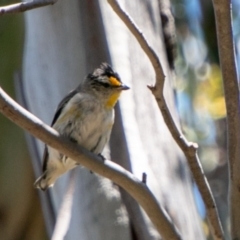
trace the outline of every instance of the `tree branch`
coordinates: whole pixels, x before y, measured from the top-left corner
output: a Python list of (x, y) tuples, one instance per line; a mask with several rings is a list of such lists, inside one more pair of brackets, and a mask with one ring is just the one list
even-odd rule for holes
[(0, 7), (0, 16), (6, 14), (12, 14), (16, 13), (25, 12), (25, 11), (41, 7), (49, 5), (52, 5), (56, 3), (58, 1), (56, 0), (34, 0), (36, 1), (25, 2), (8, 5), (6, 6)]
[(120, 166), (108, 160), (102, 161), (102, 159), (94, 154), (88, 151), (82, 147), (69, 141), (68, 139), (64, 138), (57, 132), (49, 126), (45, 124), (25, 109), (23, 108), (12, 99), (0, 88), (0, 111), (7, 117), (16, 124), (50, 146), (54, 148), (78, 162), (83, 166), (103, 176), (108, 178), (126, 190), (142, 207), (146, 212), (158, 231), (164, 239), (178, 240), (182, 239), (179, 232), (173, 224), (165, 211), (161, 207), (154, 196), (148, 188), (148, 187), (129, 172)]
[(240, 113), (239, 88), (238, 83), (237, 70), (235, 60), (235, 54), (232, 35), (233, 37), (231, 22), (231, 0), (225, 0), (219, 1), (217, 0), (213, 0), (213, 2), (215, 13), (215, 18), (217, 30), (218, 45), (220, 58), (220, 62), (222, 71), (226, 105), (227, 113), (227, 127), (228, 151), (229, 169), (229, 173), (230, 207), (229, 205), (231, 220), (231, 234), (232, 239), (239, 240), (240, 238), (240, 230), (239, 226), (240, 218), (240, 176), (239, 172), (240, 166)]
[(211, 229), (214, 239), (219, 240), (224, 239), (222, 227), (219, 218), (215, 202), (213, 197), (208, 183), (201, 166), (197, 153), (197, 144), (188, 141), (180, 131), (174, 121), (169, 110), (165, 100), (163, 92), (165, 79), (160, 61), (157, 55), (153, 49), (149, 45), (147, 41), (139, 29), (134, 22), (130, 17), (120, 6), (116, 0), (108, 0), (108, 2), (119, 17), (125, 24), (131, 32), (135, 37), (152, 64), (155, 72), (156, 78), (156, 82), (155, 86), (149, 86), (149, 88), (152, 92), (156, 100), (165, 122), (174, 139), (178, 145), (182, 150), (188, 162), (189, 167), (192, 173), (194, 179), (198, 187), (206, 207), (208, 219), (210, 223)]
[(159, 83), (161, 83), (160, 87), (163, 87), (164, 82), (165, 78), (159, 59), (157, 55), (153, 49), (146, 40), (143, 34), (139, 29), (130, 16), (124, 11), (122, 9), (119, 4), (116, 0), (108, 0), (108, 2), (111, 6), (118, 16), (125, 24), (137, 40), (143, 50), (148, 57), (153, 67), (156, 74), (156, 78)]

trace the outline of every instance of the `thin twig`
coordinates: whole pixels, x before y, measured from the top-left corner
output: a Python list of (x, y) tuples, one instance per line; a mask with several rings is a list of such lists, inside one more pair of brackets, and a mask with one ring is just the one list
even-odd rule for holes
[(188, 162), (189, 167), (192, 173), (194, 179), (198, 187), (206, 207), (208, 219), (209, 220), (213, 236), (215, 240), (220, 240), (224, 239), (222, 227), (220, 221), (217, 210), (215, 202), (208, 183), (201, 166), (197, 153), (197, 144), (188, 141), (180, 131), (174, 121), (171, 115), (165, 100), (163, 92), (165, 78), (163, 72), (160, 62), (159, 58), (155, 52), (149, 45), (147, 41), (139, 29), (133, 21), (129, 16), (120, 6), (116, 0), (108, 0), (108, 2), (119, 17), (125, 24), (136, 38), (147, 56), (152, 64), (155, 71), (156, 78), (156, 82), (155, 86), (148, 86), (154, 95), (165, 122), (168, 128), (179, 147), (181, 148)]
[(240, 230), (239, 226), (240, 220), (240, 176), (239, 172), (240, 166), (240, 111), (239, 90), (234, 48), (233, 41), (233, 36), (231, 22), (231, 1), (227, 0), (213, 0), (215, 14), (215, 18), (217, 30), (218, 45), (220, 58), (220, 62), (222, 71), (227, 113), (227, 128), (228, 150), (229, 172), (229, 190), (230, 195), (229, 200), (230, 207), (229, 205), (231, 220), (231, 237), (235, 240), (240, 240)]
[(1, 7), (0, 8), (0, 16), (6, 14), (12, 14), (16, 13), (25, 12), (25, 11), (41, 7), (49, 5), (52, 5), (56, 3), (58, 1), (56, 0), (34, 0), (34, 1), (18, 3), (5, 6)]
[(61, 136), (53, 129), (49, 126), (45, 124), (35, 116), (23, 108), (12, 99), (0, 88), (0, 111), (7, 117), (16, 124), (50, 146), (78, 162), (83, 166), (103, 176), (108, 178), (126, 190), (142, 207), (148, 215), (158, 231), (162, 235), (163, 239), (180, 240), (182, 239), (178, 230), (172, 223), (169, 217), (148, 188), (148, 187), (129, 172), (120, 166), (111, 161), (107, 160), (103, 162), (101, 158), (90, 152), (78, 145), (71, 142), (67, 139)]
[(123, 11), (118, 2), (114, 0), (108, 0), (108, 2), (119, 17), (125, 24), (131, 32), (134, 35), (141, 47), (148, 57), (156, 73), (156, 77), (158, 82), (161, 83), (161, 87), (163, 87), (165, 77), (160, 63), (159, 59), (157, 55), (153, 49), (146, 40), (143, 34), (139, 29), (132, 19), (127, 13)]

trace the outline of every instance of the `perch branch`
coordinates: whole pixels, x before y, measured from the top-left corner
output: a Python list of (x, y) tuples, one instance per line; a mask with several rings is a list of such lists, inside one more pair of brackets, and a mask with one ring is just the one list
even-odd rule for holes
[(111, 180), (126, 190), (142, 207), (146, 212), (158, 231), (164, 239), (178, 240), (182, 239), (178, 231), (171, 221), (168, 215), (161, 207), (154, 196), (148, 188), (148, 187), (129, 172), (120, 166), (111, 161), (107, 160), (103, 162), (101, 158), (90, 152), (78, 145), (73, 143), (59, 135), (56, 131), (49, 126), (45, 124), (25, 109), (18, 104), (12, 99), (0, 88), (0, 111), (7, 117), (16, 124), (50, 146), (58, 150), (65, 155), (66, 155), (78, 162), (83, 166)]
[(215, 18), (217, 30), (218, 46), (224, 86), (227, 115), (227, 130), (228, 150), (229, 172), (229, 191), (230, 195), (229, 198), (231, 222), (231, 229), (232, 239), (240, 240), (240, 230), (239, 226), (240, 218), (240, 176), (239, 172), (240, 166), (240, 111), (239, 90), (234, 48), (232, 35), (233, 37), (231, 22), (231, 1), (227, 0), (217, 1), (219, 0), (213, 0), (213, 2), (215, 13)]
[(25, 11), (41, 7), (49, 5), (52, 5), (58, 1), (56, 0), (34, 0), (34, 1), (18, 3), (5, 6), (1, 7), (0, 8), (0, 16), (6, 14), (12, 14), (16, 13), (25, 12)]
[(155, 72), (156, 78), (156, 82), (155, 86), (149, 86), (149, 88), (152, 92), (156, 100), (165, 122), (168, 128), (179, 147), (181, 148), (186, 158), (193, 177), (198, 187), (206, 207), (208, 219), (210, 223), (211, 229), (212, 234), (215, 240), (220, 240), (224, 239), (222, 227), (219, 218), (215, 202), (208, 183), (201, 166), (197, 153), (197, 144), (188, 141), (180, 131), (174, 121), (169, 110), (165, 100), (163, 92), (165, 77), (158, 57), (154, 50), (150, 47), (147, 41), (139, 29), (134, 22), (130, 17), (120, 6), (116, 0), (108, 0), (108, 2), (116, 13), (125, 24), (131, 32), (135, 37), (152, 64)]

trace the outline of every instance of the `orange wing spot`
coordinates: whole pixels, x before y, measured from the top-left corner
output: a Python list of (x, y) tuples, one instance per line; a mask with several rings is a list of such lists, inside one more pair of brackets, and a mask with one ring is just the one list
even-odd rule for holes
[(117, 86), (115, 87), (121, 86), (121, 82), (118, 81), (117, 78), (113, 77), (110, 77), (109, 80), (112, 86)]

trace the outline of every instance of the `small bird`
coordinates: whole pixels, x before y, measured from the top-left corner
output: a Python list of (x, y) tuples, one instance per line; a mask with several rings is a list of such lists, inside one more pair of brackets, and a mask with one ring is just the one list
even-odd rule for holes
[[(114, 72), (111, 66), (106, 63), (102, 63), (99, 68), (95, 69), (93, 73), (89, 74), (79, 86), (68, 94), (59, 104), (51, 125), (56, 130), (62, 135), (74, 142), (84, 147), (90, 151), (98, 155), (101, 154), (107, 142), (109, 141), (110, 135), (114, 121), (114, 107), (119, 97), (122, 90), (127, 90), (130, 88), (123, 84), (118, 74)], [(43, 157), (43, 175), (38, 178), (34, 184), (35, 187), (44, 190), (54, 185), (54, 184), (58, 177), (77, 166), (77, 162), (69, 158), (46, 144)]]

